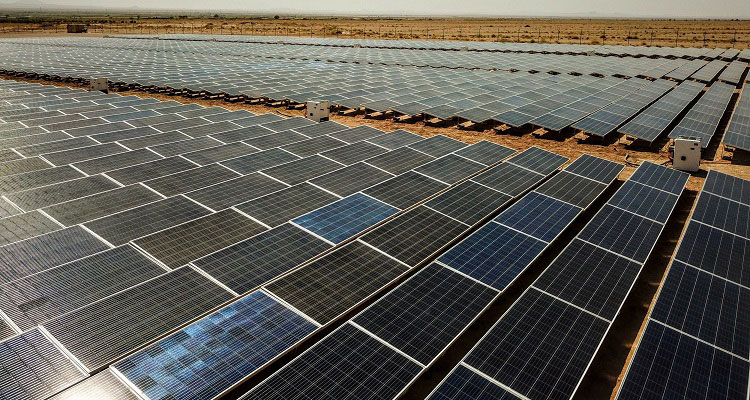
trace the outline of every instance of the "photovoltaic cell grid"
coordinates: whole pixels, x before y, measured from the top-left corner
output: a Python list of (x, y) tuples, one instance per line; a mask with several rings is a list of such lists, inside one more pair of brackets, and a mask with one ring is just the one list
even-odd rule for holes
[[(319, 254), (330, 246), (290, 224), (286, 224), (229, 247), (194, 262), (195, 267), (212, 275), (240, 294), (254, 287), (253, 283), (240, 277), (252, 277), (255, 287), (276, 276)], [(332, 268), (319, 260), (305, 267), (299, 271), (314, 271), (337, 280), (355, 290), (348, 294), (357, 297), (364, 288), (358, 286), (365, 282), (374, 286), (363, 291), (375, 291), (379, 285), (384, 285), (405, 271), (407, 267), (367, 246), (355, 242), (356, 246), (347, 246), (331, 254), (341, 254), (340, 267)], [(169, 381), (170, 394), (176, 396), (189, 388), (196, 391), (205, 390), (209, 391), (224, 390), (241, 379), (236, 376), (225, 376), (214, 381), (198, 383), (194, 381), (188, 386), (177, 387), (175, 381)], [(141, 389), (151, 388), (150, 378), (140, 376), (132, 382)], [(152, 377), (165, 379), (164, 374), (176, 377), (180, 370), (164, 367), (160, 375)], [(333, 309), (317, 314), (309, 313), (320, 319), (324, 315), (334, 315), (342, 310)], [(365, 262), (372, 264), (372, 268), (366, 268), (370, 275), (360, 276), (361, 269)], [(284, 291), (271, 283), (267, 289), (277, 295)], [(262, 362), (246, 371), (248, 375), (262, 366), (273, 357), (269, 356), (269, 360)], [(279, 349), (275, 344), (268, 349), (269, 354), (277, 354), (285, 349)], [(258, 342), (248, 342), (255, 350), (264, 344)], [(300, 250), (310, 247), (310, 251), (306, 257)], [(287, 245), (280, 242), (287, 238), (294, 240)], [(342, 288), (336, 292), (343, 296), (348, 292)], [(485, 152), (480, 153), (487, 157), (487, 146), (481, 145)], [(201, 363), (193, 365), (196, 370), (205, 365)], [(509, 150), (501, 148), (492, 148), (499, 150), (507, 154)], [(227, 260), (232, 260), (233, 267), (227, 266)], [(132, 356), (134, 357), (149, 350), (146, 349)], [(232, 364), (237, 360), (224, 360), (228, 363)], [(159, 363), (151, 359), (151, 366)], [(305, 282), (311, 278), (304, 276)], [(350, 197), (359, 200), (357, 195)], [(199, 374), (206, 373), (204, 368)], [(304, 244), (301, 248), (295, 244)], [(244, 367), (238, 366), (239, 371)], [(345, 301), (341, 304), (350, 304)], [(272, 265), (274, 269), (268, 270)], [(299, 308), (310, 311), (303, 307)]]
[(726, 146), (737, 148), (743, 150), (750, 150), (750, 91), (746, 90), (742, 90), (740, 97), (736, 105), (724, 136), (722, 143)]
[[(644, 260), (637, 262), (621, 254), (617, 242), (622, 230), (630, 230), (632, 235), (639, 235), (632, 230), (639, 225), (634, 222), (619, 226), (619, 230), (608, 230), (604, 236), (611, 239), (602, 242), (602, 248), (580, 239), (601, 230), (606, 221), (602, 220), (612, 206), (608, 203), (587, 225), (502, 317), (432, 394), (430, 398), (479, 398), (488, 390), (503, 399), (509, 392), (530, 398), (571, 398), (575, 391), (639, 272)], [(674, 207), (687, 180), (687, 174), (644, 162), (628, 181), (646, 185), (669, 194), (668, 202)], [(645, 239), (654, 245), (662, 228)], [(637, 209), (633, 209), (632, 215), (645, 221)], [(457, 387), (457, 382), (467, 381), (471, 382)], [(482, 373), (470, 375), (467, 370)], [(498, 387), (490, 390), (491, 385)]]
[(698, 102), (693, 106), (687, 114), (669, 134), (669, 138), (676, 138), (681, 136), (697, 138), (701, 140), (701, 146), (704, 150), (708, 145), (715, 133), (734, 92), (734, 86), (719, 82), (715, 82), (711, 86), (702, 96)]
[(587, 134), (601, 137), (606, 136), (613, 132), (628, 120), (669, 91), (674, 87), (674, 82), (660, 79), (652, 82), (627, 96), (573, 124), (572, 127)]
[(692, 81), (685, 81), (645, 110), (619, 129), (618, 132), (647, 142), (651, 142), (655, 141), (689, 104), (703, 91), (704, 84)]
[[(144, 257), (130, 247), (126, 246), (95, 254), (78, 262), (67, 264), (63, 267), (51, 269), (25, 279), (27, 281), (16, 281), (12, 287), (8, 285), (6, 289), (13, 299), (8, 301), (17, 303), (30, 319), (29, 324), (44, 323), (51, 318), (56, 318), (64, 312), (75, 311), (77, 307), (83, 307), (102, 298), (107, 295), (140, 283), (147, 286), (156, 285), (153, 278), (164, 271), (150, 261), (142, 262), (137, 260)], [(176, 267), (203, 253), (210, 252), (239, 240), (244, 236), (257, 234), (257, 224), (254, 229), (251, 220), (239, 218), (234, 211), (228, 210), (215, 214), (209, 214), (203, 215), (204, 211), (199, 208), (193, 210), (198, 211), (200, 216), (196, 219), (189, 218), (181, 225), (169, 227), (184, 220), (180, 217), (168, 224), (156, 226), (147, 224), (143, 226), (133, 224), (130, 220), (121, 218), (123, 224), (112, 231), (113, 241), (119, 242), (118, 235), (124, 235), (123, 241), (134, 238), (142, 248), (148, 248), (150, 252), (160, 253), (159, 248), (163, 248), (167, 252), (157, 257), (162, 261)], [(139, 183), (121, 188), (107, 186), (98, 191), (91, 194), (83, 193), (77, 196), (73, 194), (68, 197), (51, 203), (65, 201), (59, 204), (50, 204), (45, 210), (71, 225), (112, 216), (126, 209), (134, 207), (134, 215), (145, 212), (147, 214), (159, 208), (153, 204), (161, 204), (161, 196)], [(230, 170), (222, 170), (214, 165), (198, 168), (191, 164), (184, 164), (171, 174), (163, 177), (146, 182), (165, 192), (170, 195), (174, 195), (179, 190), (190, 190), (190, 186), (179, 189), (180, 183), (197, 176), (204, 179), (230, 178), (237, 175)], [(126, 157), (121, 159), (125, 164), (118, 162), (101, 161), (98, 165), (108, 170), (116, 166), (125, 168), (120, 170), (118, 178), (122, 179), (126, 176), (138, 176), (130, 179), (134, 182), (149, 177), (158, 172), (149, 170), (151, 163), (179, 161), (173, 158), (148, 161), (144, 164), (128, 166), (133, 160)], [(475, 148), (468, 147), (465, 156), (488, 164), (496, 162), (508, 155), (509, 149), (485, 142)], [(197, 245), (188, 247), (200, 251), (185, 258), (184, 252), (180, 252), (181, 262), (169, 257), (169, 250), (165, 244), (170, 240), (177, 240), (181, 242), (198, 240)], [(179, 214), (193, 208), (193, 204), (182, 201), (180, 196), (167, 199), (166, 212)], [(63, 294), (61, 287), (66, 287), (71, 297), (67, 300), (62, 297), (38, 297), (36, 290), (42, 285), (46, 285), (57, 295)], [(403, 133), (397, 137), (384, 142), (395, 149), (400, 145), (412, 144), (416, 143), (411, 134)], [(224, 228), (219, 229), (225, 237), (221, 238), (214, 235), (209, 237), (201, 236), (201, 232), (207, 232), (204, 225), (210, 221), (212, 226), (224, 224)], [(79, 282), (75, 279), (98, 277), (96, 292), (79, 290), (86, 285), (85, 280)], [(115, 275), (115, 271), (107, 271), (105, 265), (111, 262), (117, 262), (119, 267), (132, 269), (127, 271), (123, 270), (124, 275), (119, 277)], [(114, 351), (118, 351), (117, 346), (127, 346), (134, 340), (145, 340), (151, 334), (146, 334), (139, 338), (128, 337), (112, 346)], [(99, 357), (105, 358), (109, 356), (96, 353), (106, 351), (99, 348), (95, 348), (90, 338), (84, 338), (83, 341), (89, 343), (88, 350), (98, 354), (92, 355), (92, 359)], [(49, 180), (33, 182), (29, 185), (24, 181), (10, 181), (20, 183), (19, 188), (27, 188), (31, 190), (40, 184), (46, 184)], [(171, 127), (178, 127), (187, 132), (198, 132), (191, 128), (183, 127), (195, 126), (192, 122), (179, 125), (169, 122)], [(125, 135), (120, 137), (131, 138), (122, 141), (132, 144), (137, 140), (148, 137), (138, 133), (136, 137)], [(125, 296), (116, 301), (113, 307), (121, 307), (128, 309), (125, 305), (130, 299)], [(80, 314), (81, 319), (90, 318), (89, 314), (99, 312), (93, 306)], [(87, 153), (82, 152), (70, 160), (75, 161), (87, 160)], [(256, 286), (276, 276), (275, 274), (267, 273), (265, 279), (257, 281)], [(326, 246), (319, 247), (317, 251), (310, 252), (305, 260), (323, 251)], [(187, 138), (169, 134), (171, 139), (176, 139), (182, 142), (190, 142)], [(229, 221), (219, 217), (231, 215), (235, 215), (230, 225), (226, 225)], [(153, 235), (138, 239), (139, 235), (153, 231), (157, 231)], [(180, 152), (189, 152), (191, 146), (187, 145), (181, 148)], [(144, 133), (159, 135), (164, 134), (144, 129)], [(89, 131), (99, 134), (107, 131), (99, 129)], [(139, 295), (135, 297), (141, 302), (148, 300)], [(203, 174), (204, 169), (207, 172), (217, 172), (219, 175)], [(58, 261), (54, 260), (48, 267), (58, 266)], [(41, 178), (49, 179), (42, 175), (34, 175), (33, 179)], [(33, 246), (46, 246), (46, 242), (42, 242)], [(154, 110), (163, 110), (167, 107), (155, 107)], [(246, 231), (245, 225), (256, 230)], [(107, 156), (110, 154), (94, 154), (94, 156)], [(120, 153), (127, 151), (125, 147), (121, 147)], [(106, 184), (111, 181), (105, 179), (100, 181)], [(192, 107), (189, 112), (201, 110)], [(87, 236), (86, 231), (81, 231), (80, 235)], [(67, 190), (66, 186), (60, 186), (61, 190)], [(96, 226), (98, 222), (91, 222), (91, 226)], [(87, 275), (76, 277), (75, 273)], [(155, 333), (152, 337), (157, 338), (160, 334)], [(200, 184), (190, 181), (189, 185)], [(65, 239), (65, 235), (60, 235), (60, 239)], [(291, 266), (295, 266), (300, 262), (294, 262)], [(157, 140), (149, 143), (162, 143)], [(77, 145), (90, 145), (86, 142)], [(59, 179), (68, 177), (62, 174)], [(152, 105), (160, 103), (146, 102)], [(143, 217), (134, 217), (139, 221)], [(15, 318), (22, 318), (19, 313)], [(199, 169), (202, 174), (196, 174)], [(165, 243), (163, 239), (170, 238)], [(122, 352), (128, 352), (121, 347)], [(221, 143), (214, 140), (214, 144)], [(133, 260), (126, 263), (126, 259)], [(17, 296), (27, 296), (25, 302), (24, 297)], [(434, 149), (439, 152), (439, 147)], [(183, 171), (184, 167), (190, 167)], [(106, 250), (106, 246), (100, 249)], [(273, 262), (279, 261), (275, 258)], [(458, 147), (466, 146), (462, 144)]]
[[(334, 357), (350, 367), (350, 371), (336, 371), (335, 367), (325, 364), (318, 374), (336, 388), (336, 398), (357, 398), (360, 394), (358, 388), (349, 384), (368, 378), (355, 376), (362, 370), (369, 376), (379, 378), (377, 382), (370, 383), (369, 390), (376, 399), (385, 394), (392, 397), (404, 390), (410, 383), (487, 306), (498, 293), (498, 291), (439, 263), (430, 264), (330, 335), (319, 344), (306, 352), (247, 394), (242, 398), (259, 398), (275, 393), (283, 393), (294, 398), (305, 398), (328, 395), (317, 392), (316, 385), (293, 386), (305, 377), (305, 362), (317, 362)], [(333, 355), (329, 353), (328, 343), (335, 342), (342, 335), (355, 330), (388, 345), (388, 354), (404, 356), (410, 361), (399, 367), (390, 365), (368, 366), (365, 353), (357, 352)], [(517, 156), (517, 162), (546, 171), (549, 176), (554, 161), (558, 167), (567, 160), (551, 153), (545, 154), (532, 149)], [(398, 247), (383, 246), (378, 239), (377, 230), (387, 230), (389, 222), (359, 239), (397, 258), (402, 254)], [(418, 208), (410, 212), (416, 216), (429, 214)], [(418, 226), (421, 222), (416, 218), (410, 218), (409, 223)], [(507, 202), (513, 197), (496, 193)], [(408, 257), (405, 262), (410, 265), (418, 265)], [(538, 174), (537, 181), (543, 180), (546, 175)], [(445, 193), (459, 189), (461, 184)], [(367, 238), (375, 233), (375, 240)], [(493, 215), (493, 209), (484, 215)], [(400, 376), (412, 376), (405, 380)], [(391, 223), (398, 224), (398, 218)]]
[[(750, 307), (750, 289), (747, 277), (747, 252), (750, 247), (750, 236), (747, 232), (739, 234), (725, 231), (722, 225), (700, 218), (697, 207), (688, 225), (650, 314), (646, 328), (641, 337), (618, 393), (620, 399), (670, 397), (693, 398), (746, 398), (748, 394), (748, 378), (750, 371), (750, 317), (747, 312)], [(699, 201), (715, 213), (723, 211), (728, 205), (711, 200), (722, 199), (743, 211), (732, 216), (741, 225), (750, 222), (750, 182), (712, 170), (708, 174)]]

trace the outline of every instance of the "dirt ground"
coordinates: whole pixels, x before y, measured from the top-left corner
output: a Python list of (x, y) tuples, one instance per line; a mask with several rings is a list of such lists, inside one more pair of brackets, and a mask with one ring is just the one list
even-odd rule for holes
[[(667, 268), (701, 189), (708, 169), (713, 169), (750, 180), (750, 153), (738, 152), (730, 159), (725, 159), (726, 152), (720, 142), (721, 134), (717, 133), (706, 152), (709, 157), (703, 160), (701, 171), (691, 174), (685, 191), (652, 254), (639, 277), (604, 343), (601, 347), (578, 391), (577, 399), (602, 399), (613, 398), (625, 372), (624, 368), (633, 354), (634, 346), (645, 325), (645, 317), (666, 274)], [(345, 116), (332, 114), (330, 119), (348, 126), (368, 125), (386, 131), (402, 129), (427, 137), (441, 134), (469, 143), (487, 140), (521, 151), (531, 146), (537, 146), (574, 159), (587, 153), (627, 165), (619, 178), (624, 181), (633, 173), (640, 162), (646, 160), (670, 165), (668, 143), (665, 139), (652, 149), (636, 148), (614, 141), (607, 143), (581, 143), (572, 133), (552, 138), (539, 138), (528, 132), (513, 134), (498, 134), (491, 130), (479, 131), (468, 131), (450, 127), (441, 128), (426, 126), (421, 122), (407, 124), (386, 120), (366, 119), (362, 116)], [(488, 312), (487, 318), (482, 318), (468, 331), (466, 343), (474, 343), (491, 325), (504, 311), (521, 292), (523, 285), (528, 286), (564, 247), (606, 199), (600, 199), (599, 204), (590, 208), (573, 229), (545, 253), (525, 274), (518, 287), (508, 292)], [(240, 103), (230, 103), (220, 100), (193, 99), (138, 91), (121, 91), (120, 94), (220, 107), (235, 110), (242, 109), (257, 113), (277, 113), (287, 116), (303, 116), (303, 111)], [(429, 392), (458, 360), (450, 354), (441, 359), (420, 382), (422, 387), (410, 389), (405, 398), (418, 398)], [(72, 87), (81, 87), (79, 85), (14, 78), (10, 79)], [(723, 132), (731, 113), (727, 113), (719, 127), (719, 132)], [(463, 354), (469, 349), (460, 348), (453, 352)], [(736, 95), (729, 107), (735, 107)], [(615, 188), (611, 188), (609, 195), (613, 194)]]
[(314, 18), (308, 17), (252, 18), (221, 16), (215, 18), (178, 16), (140, 17), (123, 15), (79, 17), (72, 19), (68, 16), (39, 16), (33, 22), (12, 18), (0, 23), (0, 36), (57, 35), (64, 34), (66, 22), (90, 24), (88, 36), (121, 33), (187, 33), (355, 38), (453, 40), (553, 43), (699, 47), (734, 47), (740, 49), (750, 47), (750, 20), (683, 20), (615, 19), (513, 18), (495, 19), (443, 18)]

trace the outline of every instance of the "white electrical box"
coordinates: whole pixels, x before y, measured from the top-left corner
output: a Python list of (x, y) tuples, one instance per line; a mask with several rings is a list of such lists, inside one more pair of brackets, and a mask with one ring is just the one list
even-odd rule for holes
[(675, 139), (674, 144), (674, 149), (673, 164), (675, 169), (686, 171), (694, 172), (699, 170), (701, 155), (701, 140), (693, 137), (682, 137), (682, 136)]
[(307, 118), (317, 122), (328, 121), (330, 113), (330, 101), (307, 101), (305, 116)]
[(108, 93), (108, 82), (107, 78), (91, 78), (89, 82), (89, 91), (100, 91), (106, 93)]

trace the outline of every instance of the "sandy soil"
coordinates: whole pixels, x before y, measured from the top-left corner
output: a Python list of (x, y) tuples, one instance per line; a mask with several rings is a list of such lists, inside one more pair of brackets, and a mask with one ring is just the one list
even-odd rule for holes
[[(710, 20), (645, 20), (583, 19), (516, 19), (512, 18), (494, 19), (384, 18), (298, 18), (284, 17), (277, 20), (270, 18), (160, 18), (129, 18), (121, 16), (77, 18), (76, 22), (90, 24), (91, 34), (96, 35), (119, 33), (196, 33), (300, 36), (383, 39), (479, 40), (492, 41), (595, 44), (618, 44), (695, 47), (733, 47), (741, 49), (750, 47), (750, 21)], [(13, 23), (0, 23), (0, 36), (49, 35), (63, 34), (66, 25), (54, 22), (17, 24)]]

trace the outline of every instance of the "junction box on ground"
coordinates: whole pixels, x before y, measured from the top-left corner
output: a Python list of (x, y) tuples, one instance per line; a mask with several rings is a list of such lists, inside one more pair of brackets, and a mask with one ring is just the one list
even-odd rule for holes
[(330, 101), (308, 101), (306, 107), (305, 117), (314, 121), (319, 122), (328, 121), (330, 113)]
[(701, 152), (701, 140), (697, 138), (680, 136), (674, 140), (674, 147), (673, 164), (675, 169), (692, 172), (698, 171), (700, 166)]

